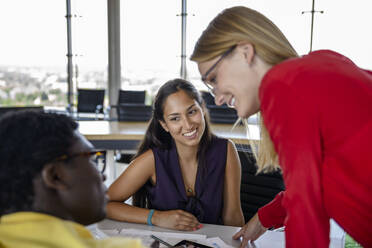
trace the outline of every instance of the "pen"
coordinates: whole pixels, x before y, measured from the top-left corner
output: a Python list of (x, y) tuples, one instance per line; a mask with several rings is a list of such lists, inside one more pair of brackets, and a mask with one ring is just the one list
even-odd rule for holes
[(175, 247), (173, 246), (159, 238), (153, 235), (150, 236), (150, 237), (158, 241), (168, 247)]

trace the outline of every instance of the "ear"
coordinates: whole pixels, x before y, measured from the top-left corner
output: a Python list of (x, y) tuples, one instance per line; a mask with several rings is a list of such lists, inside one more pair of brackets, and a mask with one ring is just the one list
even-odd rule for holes
[(249, 65), (251, 65), (253, 61), (255, 53), (254, 46), (250, 43), (246, 42), (242, 42), (238, 44), (238, 46), (239, 50), (243, 53), (244, 57), (244, 58), (248, 64)]
[(55, 163), (50, 163), (45, 165), (41, 173), (41, 177), (46, 187), (51, 188), (57, 190), (63, 190), (67, 189), (66, 176), (66, 170), (65, 166), (60, 166), (62, 165), (58, 162), (53, 162)]
[(166, 132), (169, 132), (169, 130), (166, 123), (163, 121), (159, 120), (159, 122), (163, 128)]

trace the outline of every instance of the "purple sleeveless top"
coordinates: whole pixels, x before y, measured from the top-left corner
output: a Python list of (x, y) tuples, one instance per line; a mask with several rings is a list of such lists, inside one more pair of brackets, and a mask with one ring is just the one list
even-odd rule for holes
[(224, 181), (227, 153), (227, 140), (221, 138), (213, 137), (210, 147), (206, 153), (206, 170), (202, 171), (198, 166), (195, 187), (195, 197), (187, 197), (176, 148), (174, 142), (170, 150), (161, 150), (156, 148), (152, 148), (155, 158), (156, 182), (155, 186), (148, 182), (145, 187), (148, 193), (149, 205), (151, 209), (164, 210), (172, 210), (181, 209), (193, 214), (201, 223), (218, 224), (223, 224), (222, 218), (223, 200)]

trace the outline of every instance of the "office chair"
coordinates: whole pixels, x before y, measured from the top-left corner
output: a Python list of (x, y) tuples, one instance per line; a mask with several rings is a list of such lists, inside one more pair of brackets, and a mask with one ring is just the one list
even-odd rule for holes
[(209, 112), (210, 119), (211, 123), (233, 124), (237, 121), (238, 118), (236, 110), (232, 108), (222, 105), (223, 106), (211, 105), (207, 105), (207, 109)]
[(145, 90), (141, 91), (122, 90), (121, 90), (119, 92), (119, 96), (118, 103), (119, 105), (123, 103), (140, 103), (144, 104), (145, 102), (146, 91)]
[(225, 104), (218, 106), (215, 104), (215, 100), (213, 96), (208, 92), (204, 91), (201, 91), (201, 95), (206, 105), (207, 109), (209, 113), (211, 123), (232, 124), (234, 124), (238, 118), (236, 110), (232, 108), (230, 108)]
[[(117, 113), (118, 121), (147, 121), (151, 118), (152, 112), (152, 107), (145, 105), (146, 91), (120, 90), (119, 92), (118, 105), (110, 106), (117, 109)], [(134, 155), (135, 151), (124, 151), (116, 154), (116, 159), (115, 157), (116, 162), (120, 163), (129, 164), (131, 160)]]
[(123, 103), (119, 105), (118, 104), (117, 110), (118, 120), (121, 121), (132, 121), (145, 122), (149, 121), (152, 115), (152, 106), (138, 103)]
[(206, 105), (206, 106), (211, 105), (216, 105), (215, 102), (214, 98), (210, 93), (205, 91), (201, 91), (201, 95)]
[[(111, 109), (116, 109), (119, 122), (120, 121), (124, 121), (122, 117), (121, 120), (120, 120), (119, 115), (119, 106), (122, 104), (145, 104), (146, 91), (145, 90), (141, 91), (129, 90), (119, 90), (119, 92), (118, 101), (116, 105), (112, 105), (108, 108)], [(121, 113), (122, 115), (124, 114), (122, 113)]]
[[(77, 119), (80, 120), (93, 120), (91, 119), (97, 120), (98, 118), (98, 114), (102, 114), (104, 113), (103, 109), (105, 90), (103, 89), (78, 89), (77, 115)], [(80, 118), (79, 115), (81, 113), (94, 113), (95, 117), (94, 118), (90, 117)]]
[(253, 154), (251, 150), (250, 146), (245, 146), (244, 149), (240, 149), (238, 152), (241, 163), (242, 169), (241, 188), (240, 192), (241, 198), (241, 204), (245, 221), (248, 222), (258, 210), (261, 207), (265, 205), (271, 201), (279, 192), (284, 190), (285, 188), (282, 176), (279, 171), (271, 173), (262, 173), (256, 174), (257, 170), (256, 162)]

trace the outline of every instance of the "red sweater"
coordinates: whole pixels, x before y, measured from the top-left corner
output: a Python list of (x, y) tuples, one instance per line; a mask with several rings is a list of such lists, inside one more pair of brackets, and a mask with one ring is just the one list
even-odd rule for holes
[(347, 58), (332, 51), (316, 51), (300, 58), (290, 59), (271, 68), (262, 80), (260, 91), (261, 110), (264, 122), (269, 132), (278, 155), (287, 191), (281, 193), (270, 203), (260, 209), (258, 213), (261, 223), (266, 227), (286, 226), (286, 247), (300, 248), (329, 247), (329, 219), (333, 218), (344, 230), (365, 247), (372, 247), (372, 79), (372, 72), (360, 69)]

